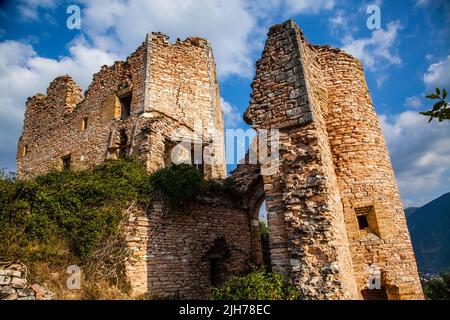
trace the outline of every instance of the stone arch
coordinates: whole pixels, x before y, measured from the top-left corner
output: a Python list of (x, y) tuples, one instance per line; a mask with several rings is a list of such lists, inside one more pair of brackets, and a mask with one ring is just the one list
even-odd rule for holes
[[(262, 203), (270, 200), (264, 189), (264, 181), (259, 164), (246, 164), (245, 162), (238, 165), (235, 170), (231, 173), (230, 178), (236, 188), (243, 196), (242, 202), (244, 207), (248, 210), (248, 216), (250, 225), (252, 252), (252, 258), (255, 264), (259, 266), (263, 264), (264, 260), (260, 229), (259, 224), (259, 211)], [(267, 226), (269, 231), (270, 255), (270, 264), (275, 267), (274, 271), (286, 273), (282, 266), (286, 257), (278, 252), (284, 251), (283, 250), (287, 252), (287, 248), (281, 248), (278, 243), (285, 243), (287, 239), (280, 239), (284, 233), (278, 230), (285, 227), (277, 221), (277, 217), (273, 218), (268, 212), (267, 221)], [(249, 158), (247, 154), (246, 159)]]

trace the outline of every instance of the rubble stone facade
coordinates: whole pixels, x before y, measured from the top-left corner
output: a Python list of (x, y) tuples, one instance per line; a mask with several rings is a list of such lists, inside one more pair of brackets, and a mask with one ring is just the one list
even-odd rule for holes
[[(243, 118), (256, 129), (278, 129), (280, 138), (280, 160), (278, 174), (256, 176), (254, 165), (247, 170), (253, 178), (246, 177), (245, 181), (256, 181), (250, 188), (249, 200), (258, 203), (254, 198), (255, 190), (266, 202), (272, 263), (276, 271), (290, 275), (306, 298), (337, 299), (419, 299), (423, 297), (410, 237), (389, 156), (378, 119), (373, 107), (360, 61), (338, 49), (308, 44), (295, 22), (291, 20), (270, 29), (262, 56), (256, 65), (256, 75), (252, 84), (252, 101)], [(246, 170), (245, 165), (232, 175), (238, 181)], [(373, 290), (374, 282), (379, 279), (380, 289)]]
[[(170, 44), (167, 36), (157, 33), (150, 33), (140, 47), (124, 61), (120, 61), (109, 67), (105, 66), (95, 75), (86, 93), (68, 76), (57, 77), (49, 86), (46, 94), (37, 94), (27, 100), (23, 132), (20, 138), (17, 155), (17, 178), (30, 178), (53, 169), (68, 166), (77, 170), (91, 167), (109, 159), (128, 156), (137, 157), (145, 163), (149, 173), (171, 162), (171, 151), (175, 145), (182, 143), (186, 150), (198, 150), (192, 162), (209, 159), (203, 167), (205, 178), (224, 178), (226, 174), (224, 158), (223, 118), (212, 50), (208, 42), (199, 38), (190, 38)], [(190, 152), (186, 157), (191, 158)]]
[[(163, 202), (155, 202), (150, 208), (130, 207), (125, 224), (128, 245), (134, 253), (126, 268), (134, 294), (148, 293), (156, 297), (187, 298), (208, 298), (212, 286), (263, 261), (258, 222), (259, 209), (264, 200), (267, 206), (271, 261), (274, 271), (284, 274), (295, 282), (303, 298), (310, 299), (423, 299), (414, 255), (390, 159), (366, 83), (361, 63), (341, 50), (308, 44), (295, 22), (291, 20), (270, 29), (261, 59), (257, 61), (251, 103), (243, 118), (261, 135), (262, 129), (279, 130), (279, 147), (278, 171), (264, 175), (264, 164), (241, 163), (229, 177), (243, 196), (242, 201), (236, 201), (223, 194), (210, 194), (180, 210), (170, 211)], [(223, 179), (225, 175), (223, 119), (212, 51), (207, 41), (199, 38), (190, 38), (170, 44), (167, 37), (159, 33), (150, 33), (143, 44), (125, 61), (117, 62), (111, 67), (104, 66), (95, 76), (85, 94), (69, 76), (59, 77), (50, 84), (46, 95), (40, 94), (28, 99), (23, 131), (17, 151), (17, 173), (19, 178), (30, 178), (54, 168), (70, 167), (78, 170), (91, 167), (105, 160), (128, 156), (138, 157), (150, 173), (172, 162), (173, 147), (181, 142), (189, 145), (178, 154), (191, 148), (200, 150), (200, 155), (188, 156), (194, 165), (200, 162), (206, 179)]]

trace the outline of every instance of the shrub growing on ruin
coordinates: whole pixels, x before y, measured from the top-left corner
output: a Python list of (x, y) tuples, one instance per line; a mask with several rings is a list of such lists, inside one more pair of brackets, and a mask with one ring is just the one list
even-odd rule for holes
[(216, 300), (294, 300), (299, 298), (299, 294), (297, 288), (288, 281), (282, 276), (275, 273), (266, 272), (263, 268), (260, 268), (243, 275), (236, 276), (225, 282), (219, 286), (213, 289), (212, 298)]
[(423, 287), (424, 292), (426, 299), (433, 300), (450, 300), (450, 272), (442, 273), (440, 277), (426, 281)]

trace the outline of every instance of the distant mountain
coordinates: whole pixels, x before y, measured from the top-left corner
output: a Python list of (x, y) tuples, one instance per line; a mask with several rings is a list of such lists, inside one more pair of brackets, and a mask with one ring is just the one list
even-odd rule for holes
[(406, 217), (410, 216), (413, 213), (418, 209), (421, 207), (410, 207), (405, 209), (404, 210)]
[(418, 265), (419, 271), (425, 273), (432, 273), (436, 274), (445, 270), (450, 272), (450, 193), (447, 193), (419, 208), (409, 208), (405, 209), (405, 213)]

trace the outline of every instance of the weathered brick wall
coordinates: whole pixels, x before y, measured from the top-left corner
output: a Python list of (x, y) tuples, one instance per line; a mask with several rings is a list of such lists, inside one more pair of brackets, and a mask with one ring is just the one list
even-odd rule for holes
[[(117, 62), (111, 67), (104, 66), (100, 72), (94, 75), (93, 81), (83, 98), (81, 90), (68, 75), (56, 78), (49, 87), (46, 95), (38, 94), (27, 101), (23, 132), (20, 138), (17, 155), (17, 174), (19, 178), (29, 178), (62, 166), (61, 157), (71, 154), (71, 166), (75, 169), (84, 169), (103, 162), (108, 156), (108, 147), (117, 139), (120, 128), (124, 129), (130, 138), (132, 132), (131, 128), (136, 116), (136, 110), (142, 95), (143, 68), (144, 48), (140, 47), (126, 62)], [(132, 88), (132, 116), (123, 121), (119, 119), (112, 114), (108, 114), (109, 104), (116, 103), (116, 92), (122, 87)], [(88, 126), (86, 130), (82, 130), (82, 122), (84, 117), (88, 117)], [(23, 148), (27, 144), (27, 153), (23, 154)], [(72, 102), (67, 105), (66, 101)]]
[[(252, 101), (244, 117), (256, 129), (280, 128), (280, 170), (278, 174), (263, 177), (270, 236), (271, 256), (276, 270), (290, 275), (306, 297), (332, 299), (363, 298), (370, 275), (369, 266), (373, 263), (381, 269), (381, 283), (389, 298), (423, 298), (412, 248), (398, 191), (387, 150), (378, 120), (371, 102), (360, 61), (336, 49), (310, 45), (292, 20), (270, 28), (262, 58), (257, 63), (256, 75), (252, 85)], [(356, 216), (365, 211), (366, 227)]]
[[(343, 204), (349, 239), (352, 250), (353, 262), (359, 290), (363, 290), (367, 284), (367, 274), (369, 265), (374, 264), (381, 269), (383, 284), (392, 298), (423, 298), (414, 255), (403, 209), (388, 152), (377, 116), (373, 107), (361, 63), (356, 59), (339, 50), (326, 47), (315, 47), (314, 49), (324, 71), (328, 93), (328, 107), (327, 126), (340, 193)], [(355, 209), (374, 206), (374, 215), (369, 217), (369, 225), (374, 231), (359, 230)]]
[[(127, 265), (127, 274), (135, 295), (146, 293), (158, 297), (205, 299), (210, 298), (211, 292), (211, 265), (209, 260), (210, 256), (216, 254), (220, 259), (218, 269), (218, 280), (222, 281), (237, 273), (244, 271), (252, 265), (250, 235), (250, 224), (246, 210), (235, 206), (234, 202), (226, 196), (214, 196), (202, 198), (179, 210), (171, 211), (159, 202), (154, 204), (147, 210), (138, 207), (129, 209), (129, 216), (126, 228), (128, 245), (134, 252), (134, 257)], [(214, 246), (222, 238), (225, 242), (226, 250), (212, 250)]]
[(355, 297), (356, 289), (350, 268), (350, 255), (341, 205), (337, 200), (337, 190), (325, 124), (321, 113), (318, 97), (308, 92), (320, 82), (312, 77), (321, 75), (308, 70), (310, 60), (306, 51), (301, 47), (302, 35), (291, 20), (284, 24), (275, 26), (270, 29), (262, 57), (257, 63), (256, 75), (252, 85), (253, 90), (251, 105), (244, 116), (252, 122), (254, 129), (280, 129), (280, 171), (276, 174), (263, 176), (266, 203), (268, 218), (271, 258), (275, 270), (290, 275), (306, 298), (338, 299)]
[[(58, 77), (50, 84), (46, 95), (40, 94), (28, 99), (23, 131), (19, 143), (17, 155), (17, 173), (19, 178), (29, 178), (62, 166), (62, 157), (71, 154), (71, 168), (82, 169), (96, 165), (109, 158), (117, 158), (120, 146), (128, 155), (134, 155), (144, 160), (150, 173), (167, 164), (167, 142), (176, 143), (173, 137), (194, 138), (202, 144), (205, 156), (211, 155), (216, 161), (203, 167), (206, 178), (222, 178), (226, 175), (224, 156), (223, 119), (212, 51), (207, 41), (199, 38), (191, 38), (171, 44), (167, 41), (167, 37), (158, 33), (151, 33), (137, 50), (124, 61), (117, 62), (111, 67), (104, 66), (93, 78), (92, 82), (84, 96), (79, 88), (69, 76)], [(130, 93), (132, 97), (130, 117), (121, 118), (119, 97)], [(84, 131), (82, 123), (86, 117), (88, 125)], [(186, 131), (182, 134), (178, 133), (180, 129)]]

